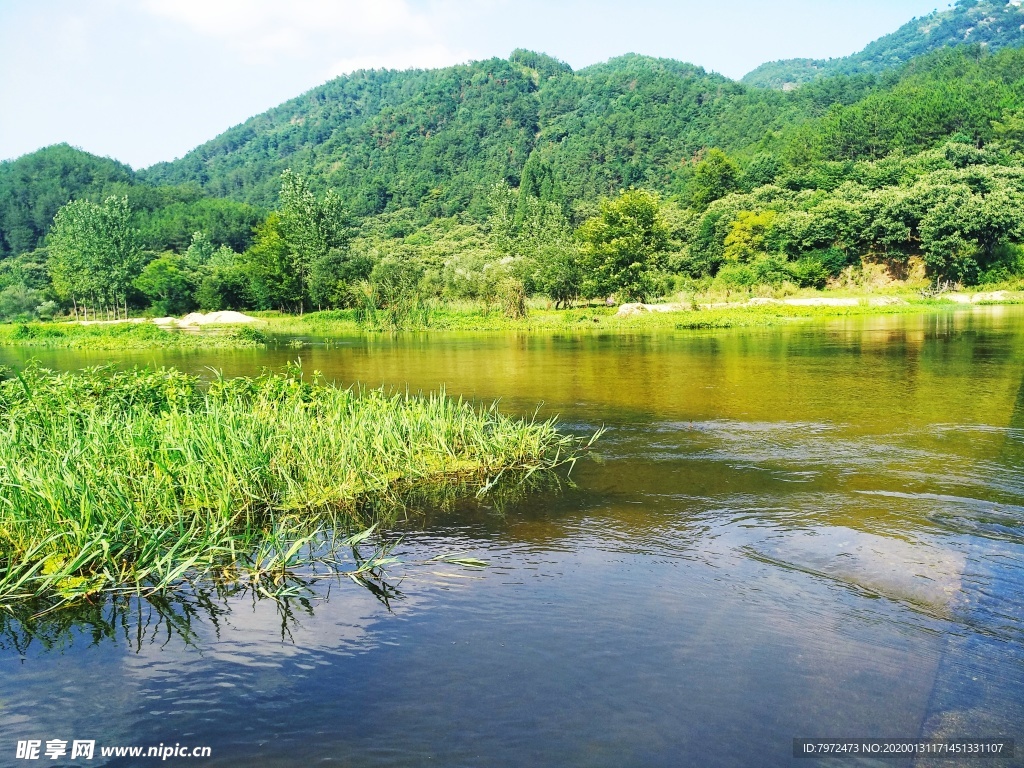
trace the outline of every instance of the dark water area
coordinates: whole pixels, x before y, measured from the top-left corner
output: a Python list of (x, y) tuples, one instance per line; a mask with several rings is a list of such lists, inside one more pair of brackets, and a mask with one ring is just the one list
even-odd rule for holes
[[(286, 605), (242, 595), (192, 595), (178, 602), (98, 606), (91, 614), (43, 617), (29, 634), (16, 620), (0, 618), (0, 765), (32, 765), (14, 757), (20, 739), (96, 740), (94, 760), (42, 760), (51, 765), (156, 765), (160, 758), (100, 757), (99, 745), (209, 745), (209, 759), (168, 758), (167, 763), (219, 766), (547, 766), (1024, 765), (1024, 309), (994, 307), (922, 316), (840, 319), (762, 330), (603, 336), (431, 335), (311, 340), (308, 349), (125, 353), (117, 361), (247, 374), (295, 360), (339, 383), (455, 393), (517, 413), (559, 414), (565, 428), (582, 435), (607, 427), (594, 455), (577, 464), (568, 483), (501, 504), (468, 502), (414, 516), (387, 535), (402, 538), (384, 596), (344, 580), (320, 581)], [(793, 738), (1016, 738), (1017, 757), (997, 760), (793, 759)], [(33, 356), (52, 368), (75, 368), (107, 361), (111, 354), (2, 349), (0, 364), (21, 364)], [(429, 560), (445, 552), (485, 560), (483, 570)]]

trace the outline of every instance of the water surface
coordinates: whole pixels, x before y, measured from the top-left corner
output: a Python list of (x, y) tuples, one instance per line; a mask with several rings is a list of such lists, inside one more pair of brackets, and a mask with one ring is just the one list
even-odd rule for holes
[[(0, 764), (22, 739), (92, 739), (106, 745), (211, 745), (213, 758), (180, 762), (217, 766), (408, 765), (692, 766), (815, 765), (791, 758), (793, 737), (1014, 737), (1024, 746), (1024, 310), (995, 307), (930, 315), (803, 322), (777, 329), (604, 336), (484, 334), (312, 339), (307, 349), (124, 353), (118, 361), (247, 374), (296, 359), (338, 382), (456, 393), (518, 413), (559, 414), (567, 428), (582, 435), (607, 426), (596, 456), (577, 465), (568, 484), (501, 505), (464, 503), (414, 516), (391, 535), (403, 537), (388, 597), (345, 582), (319, 582), (305, 599), (283, 606), (245, 596), (196, 596), (190, 604), (106, 606), (83, 618), (42, 621), (30, 636), (9, 620), (0, 641)], [(4, 349), (0, 364), (20, 364), (33, 355), (51, 367), (73, 368), (105, 361), (111, 353)], [(483, 571), (425, 561), (452, 552), (486, 560)], [(77, 764), (144, 765), (160, 761), (96, 760)]]

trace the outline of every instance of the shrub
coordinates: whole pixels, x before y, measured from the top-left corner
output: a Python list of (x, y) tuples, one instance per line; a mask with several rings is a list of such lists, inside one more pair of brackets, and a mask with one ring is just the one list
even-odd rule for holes
[(824, 288), (830, 273), (821, 260), (813, 256), (807, 256), (788, 265), (789, 274), (800, 287)]
[(524, 319), (527, 314), (525, 286), (521, 280), (509, 277), (500, 281), (496, 287), (496, 298), (503, 314), (510, 319)]
[(790, 277), (789, 265), (783, 255), (767, 255), (755, 260), (752, 265), (756, 283), (775, 286), (780, 285)]
[(718, 273), (714, 281), (715, 287), (730, 289), (745, 288), (751, 287), (757, 283), (757, 278), (753, 269), (749, 264), (731, 264), (722, 268)]
[(430, 303), (424, 299), (419, 289), (423, 273), (422, 267), (392, 259), (383, 259), (374, 267), (369, 281), (362, 281), (356, 285), (353, 291), (356, 307), (356, 320), (362, 324), (378, 330), (395, 330), (429, 325), (431, 310)]
[(42, 302), (42, 293), (37, 290), (28, 288), (24, 283), (9, 286), (0, 292), (0, 319), (10, 320), (17, 319), (33, 319), (36, 315), (36, 309)]

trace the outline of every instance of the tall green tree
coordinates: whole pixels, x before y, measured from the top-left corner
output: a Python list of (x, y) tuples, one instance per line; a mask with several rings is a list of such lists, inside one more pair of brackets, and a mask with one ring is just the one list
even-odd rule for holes
[(562, 204), (563, 198), (563, 193), (555, 177), (553, 165), (540, 159), (537, 153), (532, 153), (524, 167), (520, 182), (516, 214), (516, 221), (520, 223), (530, 210), (530, 206), (533, 201)]
[(256, 237), (253, 245), (243, 256), (246, 270), (249, 275), (251, 292), (256, 305), (262, 309), (276, 308), (286, 311), (298, 310), (302, 299), (302, 287), (292, 268), (291, 252), (282, 231), (281, 214), (274, 212), (269, 215), (265, 221), (256, 228)]
[(584, 279), (583, 284), (584, 295), (591, 297), (618, 295), (620, 299), (644, 301), (652, 293), (654, 285), (654, 274), (669, 244), (669, 230), (660, 213), (658, 195), (646, 190), (633, 189), (622, 192), (616, 199), (601, 202), (600, 214), (582, 223), (578, 233), (583, 246)]
[(180, 314), (187, 311), (193, 307), (192, 292), (186, 261), (183, 257), (173, 253), (167, 253), (149, 262), (134, 282), (134, 286), (152, 300), (155, 310), (162, 315)]
[(350, 249), (333, 248), (325, 255), (314, 261), (311, 267), (308, 286), (310, 298), (318, 308), (337, 308), (351, 305), (353, 301), (353, 287), (369, 278), (374, 265), (372, 260), (367, 254), (355, 253)]
[(213, 244), (209, 238), (204, 232), (197, 231), (192, 234), (191, 242), (184, 254), (186, 263), (192, 268), (195, 269), (207, 264), (217, 251), (217, 247)]
[(995, 137), (1009, 151), (1020, 154), (1024, 154), (1024, 108), (1019, 108), (1005, 113), (1000, 121), (994, 121), (992, 125)]
[(83, 200), (71, 201), (57, 212), (49, 238), (49, 256), (48, 267), (55, 292), (60, 298), (71, 301), (77, 315), (79, 308), (91, 307), (112, 310), (117, 317), (122, 309), (126, 317), (128, 291), (141, 269), (143, 258), (137, 230), (133, 226), (127, 197), (108, 197), (102, 205)]
[(352, 229), (349, 216), (336, 192), (330, 190), (322, 197), (318, 198), (310, 189), (306, 179), (289, 169), (282, 172), (280, 197), (281, 205), (279, 231), (287, 250), (290, 267), (296, 281), (296, 297), (298, 301), (298, 312), (302, 313), (309, 298), (310, 275), (314, 265), (324, 260), (332, 249), (344, 249), (352, 238)]
[(712, 148), (702, 160), (697, 163), (691, 183), (691, 205), (698, 210), (704, 210), (713, 202), (739, 189), (740, 172), (736, 163), (720, 149)]

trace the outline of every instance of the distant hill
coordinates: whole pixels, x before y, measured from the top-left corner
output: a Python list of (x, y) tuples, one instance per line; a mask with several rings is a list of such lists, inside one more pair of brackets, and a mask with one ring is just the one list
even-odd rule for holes
[(1024, 6), (1020, 0), (959, 0), (953, 8), (910, 21), (894, 32), (871, 43), (860, 52), (847, 57), (824, 60), (803, 58), (769, 62), (758, 67), (743, 77), (741, 82), (757, 87), (783, 89), (803, 84), (819, 78), (840, 75), (875, 74), (903, 64), (918, 56), (946, 47), (967, 43), (986, 46), (990, 51), (1024, 45)]
[(119, 188), (134, 181), (134, 173), (130, 167), (111, 159), (99, 157), (62, 143), (0, 164), (0, 256), (33, 250), (47, 231), (57, 210), (70, 200), (86, 193), (102, 194), (104, 190)]
[(742, 146), (781, 126), (779, 119), (796, 105), (770, 92), (755, 91), (689, 64), (631, 54), (577, 72), (547, 56), (518, 50), (509, 60), (495, 59), (430, 71), (367, 71), (339, 78), (233, 128), (174, 162), (162, 163), (140, 172), (140, 177), (154, 184), (198, 183), (212, 194), (268, 206), (276, 200), (279, 172), (288, 167), (307, 174), (319, 185), (335, 187), (360, 215), (422, 204), (441, 216), (466, 209), (482, 190), (503, 179), (516, 187), (526, 161), (533, 152), (552, 164), (568, 198), (592, 199), (631, 184), (665, 187), (681, 160), (710, 145)]
[[(1024, 49), (1012, 47), (991, 55), (984, 47), (974, 45), (942, 49), (917, 58), (902, 67), (879, 76), (836, 77), (812, 82), (787, 95), (798, 99), (803, 92), (815, 92), (840, 82), (872, 82), (854, 103), (831, 105), (820, 117), (790, 124), (782, 131), (760, 143), (760, 148), (774, 153), (792, 167), (804, 167), (818, 163), (881, 159), (893, 153), (910, 154), (933, 148), (952, 138), (981, 147), (997, 139), (1018, 141), (1016, 126), (1024, 106)], [(1001, 137), (1004, 125), (1010, 128)]]
[(390, 205), (413, 205), (433, 195), (441, 178), (446, 179), (443, 204), (459, 206), (470, 198), (474, 181), (514, 176), (525, 162), (539, 127), (537, 90), (541, 72), (510, 61), (495, 59), (464, 66), (428, 71), (363, 71), (337, 79), (236, 126), (172, 163), (160, 163), (139, 174), (155, 185), (195, 182), (214, 195), (267, 205), (276, 202), (280, 172), (289, 167), (313, 176), (322, 185), (336, 186), (354, 206), (370, 214)]
[(216, 244), (226, 244), (240, 251), (251, 242), (253, 227), (262, 219), (264, 212), (251, 206), (229, 200), (211, 198), (197, 185), (153, 186), (139, 180), (130, 167), (111, 159), (99, 157), (65, 144), (45, 148), (11, 161), (0, 163), (0, 258), (32, 251), (43, 245), (55, 213), (71, 199), (89, 199), (97, 202), (109, 195), (128, 196), (146, 247), (158, 251), (166, 249), (182, 250), (188, 246), (195, 231), (203, 231)]
[(289, 167), (308, 176), (321, 190), (333, 186), (360, 217), (413, 207), (428, 217), (447, 216), (485, 204), (487, 191), (499, 180), (516, 187), (528, 158), (545, 167), (566, 202), (588, 202), (630, 186), (643, 186), (667, 194), (684, 193), (696, 156), (714, 146), (743, 159), (765, 151), (790, 164), (835, 160), (874, 159), (894, 150), (921, 151), (957, 133), (982, 142), (992, 137), (992, 122), (1024, 98), (1014, 83), (1020, 79), (1021, 56), (990, 55), (990, 47), (971, 45), (940, 49), (882, 74), (842, 75), (818, 79), (791, 93), (747, 86), (689, 64), (630, 54), (576, 72), (551, 57), (518, 50), (509, 60), (495, 59), (437, 70), (360, 72), (337, 79), (251, 119), (176, 160), (138, 172), (140, 178), (153, 184), (198, 184), (209, 194), (270, 208), (275, 205), (281, 171)]

